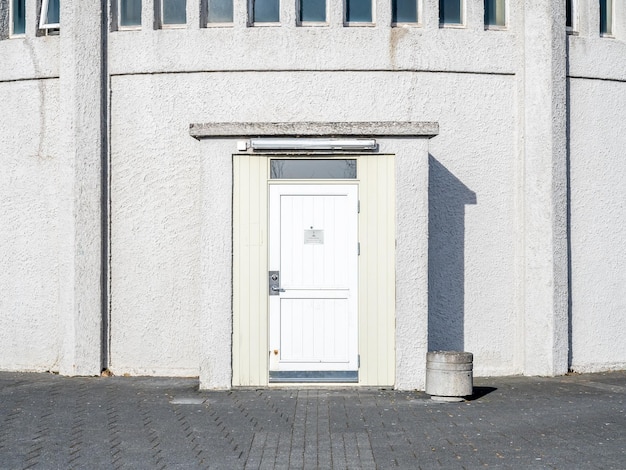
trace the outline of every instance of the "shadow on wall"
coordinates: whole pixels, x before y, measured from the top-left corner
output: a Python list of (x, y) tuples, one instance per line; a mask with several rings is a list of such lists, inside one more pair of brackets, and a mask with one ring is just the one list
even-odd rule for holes
[(429, 155), (429, 233), (428, 266), (429, 309), (428, 320), (428, 350), (464, 350), (464, 251), (465, 229), (465, 205), (477, 203), (476, 194), (467, 187), (445, 167), (431, 155)]

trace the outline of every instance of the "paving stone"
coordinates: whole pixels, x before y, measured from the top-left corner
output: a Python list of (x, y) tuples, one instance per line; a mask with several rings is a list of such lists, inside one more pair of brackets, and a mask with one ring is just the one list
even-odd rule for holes
[(359, 388), (235, 390), (227, 392), (198, 392), (195, 379), (145, 378), (69, 378), (48, 374), (1, 373), (0, 378), (0, 468), (89, 469), (99, 468), (228, 469), (260, 468), (267, 469), (320, 468), (354, 469), (419, 468), (427, 469), (530, 468), (623, 469), (626, 461), (626, 372), (577, 375), (553, 378), (506, 377), (475, 380), (476, 392), (474, 399), (458, 403), (436, 403), (423, 393)]

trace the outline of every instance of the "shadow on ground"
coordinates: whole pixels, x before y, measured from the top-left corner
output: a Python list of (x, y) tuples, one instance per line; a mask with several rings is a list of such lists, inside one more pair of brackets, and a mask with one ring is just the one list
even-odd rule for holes
[(472, 401), (477, 400), (497, 390), (497, 388), (493, 387), (475, 387), (477, 386), (473, 387), (473, 394), (469, 397), (467, 399), (468, 401)]

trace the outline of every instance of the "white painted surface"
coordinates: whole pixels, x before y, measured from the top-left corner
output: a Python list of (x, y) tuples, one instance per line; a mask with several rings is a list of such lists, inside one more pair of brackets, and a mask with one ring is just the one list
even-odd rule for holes
[[(359, 350), (360, 357), (359, 383), (368, 386), (390, 386), (394, 384), (396, 371), (395, 355), (396, 327), (396, 262), (395, 165), (395, 156), (386, 154), (361, 155), (351, 156), (357, 159), (360, 209), (359, 218), (359, 239), (362, 245), (359, 260)], [(267, 238), (268, 160), (272, 154), (248, 154), (234, 155), (233, 235), (233, 385), (263, 386), (268, 384), (268, 354), (274, 354), (268, 346), (267, 310), (268, 292)], [(412, 347), (419, 340), (417, 347), (427, 349), (427, 300), (420, 304), (409, 305), (399, 323), (411, 326), (402, 330), (402, 336), (409, 334)], [(428, 180), (427, 150), (421, 139), (394, 141), (394, 148), (407, 148), (410, 155), (407, 177), (412, 181)], [(422, 233), (411, 226), (412, 234), (401, 246), (408, 253), (427, 252), (427, 223), (421, 225)], [(427, 184), (420, 184), (423, 190), (414, 192), (408, 186), (402, 186), (422, 202), (417, 206), (423, 218), (427, 221)], [(412, 361), (404, 361), (400, 376), (419, 381), (420, 369), (411, 370)], [(421, 284), (410, 277), (405, 278), (409, 285), (418, 286), (412, 297), (427, 296), (426, 273)], [(412, 271), (427, 272), (425, 257), (408, 259)], [(214, 139), (205, 139), (202, 145), (213, 154)], [(265, 132), (274, 133), (273, 125), (265, 124)], [(380, 147), (387, 147), (388, 138), (379, 142)], [(209, 386), (209, 380), (201, 376), (201, 381)], [(237, 133), (237, 126), (233, 125), (231, 131)], [(418, 353), (413, 358), (420, 362)], [(221, 350), (228, 350), (227, 343)], [(231, 152), (235, 142), (231, 140)]]
[(0, 113), (0, 250), (0, 345), (0, 370), (49, 370), (58, 371), (61, 336), (59, 293), (64, 287), (60, 266), (64, 257), (72, 254), (60, 252), (60, 245), (68, 233), (58, 219), (66, 209), (59, 202), (59, 187), (68, 184), (61, 170), (67, 162), (60, 150), (58, 139), (58, 111), (59, 101), (58, 80), (48, 80), (13, 83), (0, 83), (0, 101), (3, 110), (13, 111)]
[[(211, 278), (202, 283), (202, 252), (203, 248), (202, 217), (202, 192), (203, 180), (202, 157), (211, 163), (210, 172), (217, 172), (220, 179), (231, 172), (230, 168), (219, 166), (220, 159), (199, 154), (199, 143), (185, 135), (187, 124), (173, 114), (162, 121), (158, 117), (174, 108), (156, 99), (146, 108), (132, 96), (137, 90), (124, 88), (124, 78), (112, 82), (112, 131), (111, 176), (111, 267), (110, 367), (115, 374), (180, 375), (197, 375), (199, 366), (198, 341), (203, 285), (223, 276), (230, 278), (219, 266), (209, 266), (207, 274)], [(206, 215), (210, 227), (216, 216), (214, 210), (207, 210)], [(217, 242), (209, 233), (205, 243), (210, 245)], [(145, 91), (159, 92), (148, 87)]]
[[(270, 297), (270, 371), (356, 371), (358, 367), (358, 277), (357, 228), (358, 218), (357, 199), (358, 185), (316, 184), (287, 185), (275, 184), (270, 186), (269, 271), (280, 271), (280, 286), (284, 291)], [(316, 231), (317, 238), (314, 244), (307, 230)]]
[[(233, 164), (233, 219), (232, 224), (233, 232), (232, 329), (232, 386), (266, 386), (268, 382), (269, 339), (268, 328), (268, 248), (267, 244), (268, 222), (268, 177), (269, 167), (266, 155), (239, 154), (232, 156)], [(212, 147), (212, 139), (201, 143), (207, 150)], [(231, 139), (230, 147), (233, 152), (233, 143)], [(213, 260), (207, 259), (207, 263), (211, 264)]]
[(2, 236), (9, 237), (3, 245), (2, 278), (6, 287), (8, 306), (1, 309), (2, 334), (10, 345), (2, 355), (0, 369), (53, 370), (68, 375), (97, 375), (101, 369), (102, 271), (101, 260), (101, 176), (101, 103), (100, 80), (96, 79), (101, 69), (100, 29), (91, 27), (101, 21), (100, 5), (69, 1), (63, 4), (61, 16), (68, 22), (63, 38), (35, 38), (35, 2), (29, 1), (26, 38), (0, 41), (2, 102), (2, 125), (3, 144), (2, 174), (10, 180), (3, 187)]
[(199, 363), (200, 389), (229, 389), (232, 385), (232, 325), (233, 321), (232, 288), (233, 233), (232, 229), (233, 211), (232, 207), (233, 189), (233, 163), (232, 158), (233, 140), (213, 140), (209, 147), (195, 141), (195, 150), (202, 159), (202, 177), (201, 181), (202, 205), (200, 227), (201, 244), (199, 248), (201, 270), (200, 274), (201, 284), (199, 330), (196, 337), (191, 336), (196, 332), (187, 330), (188, 335), (185, 344), (199, 351)]
[[(468, 337), (467, 347), (475, 348), (477, 370), (504, 373), (518, 372), (510, 345), (515, 343), (513, 296), (513, 235), (510, 220), (513, 192), (510, 183), (513, 173), (512, 115), (508, 104), (513, 96), (511, 77), (435, 74), (340, 73), (322, 72), (160, 75), (116, 77), (112, 83), (112, 134), (113, 184), (112, 255), (115, 265), (112, 291), (114, 314), (118, 300), (130, 311), (146, 313), (122, 316), (126, 339), (120, 338), (120, 345), (144, 355), (136, 335), (145, 328), (166, 332), (194, 319), (198, 313), (192, 278), (199, 248), (193, 231), (201, 215), (194, 203), (202, 162), (216, 179), (230, 174), (214, 167), (220, 160), (213, 156), (204, 156), (195, 150), (198, 143), (184, 134), (189, 122), (204, 122), (205, 109), (210, 109), (216, 120), (243, 121), (278, 121), (298, 118), (302, 103), (316, 103), (323, 95), (328, 104), (322, 108), (310, 108), (310, 120), (423, 119), (447, 122), (440, 135), (431, 141), (431, 204), (437, 211), (430, 223), (434, 241), (442, 243), (431, 254), (435, 283), (430, 292), (436, 309), (431, 311), (431, 336), (439, 349)], [(149, 289), (157, 289), (165, 275), (182, 280), (189, 276), (189, 286), (166, 299), (143, 294)], [(156, 316), (162, 321), (143, 321), (169, 308), (169, 301), (178, 297), (186, 307), (180, 321), (163, 313)], [(177, 335), (166, 337), (156, 334), (161, 348), (191, 350), (191, 340), (183, 345)], [(376, 89), (395, 89), (394, 95), (377, 101), (376, 107), (356, 108), (351, 103), (368, 102)], [(444, 85), (448, 92), (438, 97), (426, 91), (415, 94), (414, 90), (433, 90)], [(497, 335), (488, 334), (490, 341), (482, 341), (485, 324), (499, 331)], [(449, 335), (450, 315), (463, 326)], [(141, 253), (143, 265), (135, 265), (130, 253)], [(165, 230), (160, 221), (168, 213), (172, 228)], [(482, 170), (485, 166), (498, 178), (484, 179)], [(404, 145), (401, 140), (388, 152), (402, 152)], [(133, 178), (119, 179), (127, 167)], [(480, 123), (473, 120), (476, 112), (485, 117)], [(123, 333), (113, 331), (113, 342)], [(466, 218), (463, 208), (473, 211)], [(415, 157), (407, 152), (407, 161)]]
[(102, 369), (103, 278), (107, 276), (102, 262), (103, 254), (103, 165), (104, 130), (102, 126), (102, 81), (93, 78), (99, 75), (102, 62), (101, 29), (92, 27), (102, 22), (101, 6), (92, 2), (69, 1), (62, 3), (60, 14), (67, 22), (61, 37), (60, 76), (60, 104), (59, 109), (61, 150), (68, 161), (63, 168), (64, 179), (68, 184), (58, 190), (66, 209), (60, 216), (60, 223), (68, 232), (61, 245), (61, 251), (66, 254), (61, 263), (61, 275), (65, 285), (60, 294), (62, 349), (59, 371), (66, 375), (98, 375)]
[(395, 283), (396, 314), (395, 323), (395, 388), (402, 390), (423, 389), (425, 378), (425, 360), (429, 345), (429, 327), (433, 319), (429, 306), (429, 270), (430, 247), (433, 239), (431, 235), (429, 192), (423, 190), (431, 187), (430, 161), (429, 148), (432, 140), (420, 139), (411, 140), (401, 139), (389, 139), (380, 143), (380, 152), (394, 152), (396, 156), (395, 168), (396, 182), (396, 243), (395, 264), (396, 270)]
[(567, 195), (566, 102), (565, 13), (565, 3), (527, 0), (525, 10), (524, 65), (522, 133), (523, 141), (523, 168), (519, 178), (522, 189), (521, 201), (521, 221), (524, 232), (521, 249), (523, 268), (523, 372), (533, 375), (555, 375), (567, 373), (568, 367), (567, 347), (568, 333), (567, 222)]
[(626, 83), (622, 82), (581, 79), (571, 79), (570, 83), (571, 107), (571, 193), (572, 309), (571, 367), (574, 371), (583, 372), (626, 368), (626, 342), (623, 337), (626, 324), (626, 299), (623, 294), (626, 280), (626, 188), (624, 184), (626, 135), (622, 128), (626, 103)]
[[(200, 374), (212, 388), (230, 386), (230, 356), (216, 345), (230, 344), (232, 302), (219, 294), (231, 289), (231, 142), (216, 143), (210, 156), (188, 133), (188, 123), (219, 121), (335, 121), (391, 120), (438, 121), (442, 132), (430, 142), (429, 174), (410, 174), (412, 153), (401, 139), (385, 150), (398, 156), (398, 214), (398, 241), (411, 237), (415, 226), (431, 232), (428, 255), (398, 249), (398, 310), (429, 304), (428, 332), (422, 332), (398, 315), (396, 359), (400, 372), (424, 362), (422, 344), (427, 338), (431, 349), (462, 349), (474, 352), (475, 374), (562, 373), (568, 350), (563, 279), (568, 260), (563, 241), (565, 132), (564, 45), (569, 42), (570, 105), (571, 215), (571, 366), (578, 370), (600, 370), (624, 365), (623, 332), (621, 287), (623, 224), (620, 159), (624, 145), (622, 84), (626, 79), (625, 11), (617, 9), (616, 39), (599, 38), (595, 2), (582, 2), (580, 34), (566, 38), (561, 30), (561, 5), (547, 0), (510, 2), (508, 31), (484, 31), (479, 12), (482, 0), (470, 0), (467, 29), (438, 29), (435, 0), (424, 1), (423, 27), (388, 28), (389, 2), (377, 3), (378, 24), (371, 28), (342, 28), (340, 9), (332, 8), (329, 28), (245, 28), (242, 1), (237, 2), (235, 27), (199, 29), (196, 22), (184, 30), (117, 32), (109, 33), (111, 192), (111, 365), (120, 372), (179, 375)], [(35, 37), (35, 8), (29, 8), (26, 39), (0, 40), (0, 89), (2, 108), (0, 139), (0, 211), (2, 250), (0, 281), (5, 293), (0, 314), (2, 347), (0, 369), (58, 369), (61, 358), (98, 356), (96, 309), (98, 260), (94, 235), (97, 188), (94, 136), (100, 117), (91, 87), (98, 82), (96, 8), (66, 1), (64, 15), (66, 37)], [(430, 178), (427, 207), (407, 196)], [(395, 386), (418, 386), (419, 380), (397, 373)], [(410, 266), (427, 255), (428, 274)], [(85, 372), (68, 359), (65, 373)], [(31, 155), (52, 155), (53, 159), (32, 161)], [(430, 278), (427, 290), (416, 289), (416, 284)], [(150, 2), (144, 2), (144, 15), (148, 24)], [(72, 344), (87, 331), (82, 347)]]

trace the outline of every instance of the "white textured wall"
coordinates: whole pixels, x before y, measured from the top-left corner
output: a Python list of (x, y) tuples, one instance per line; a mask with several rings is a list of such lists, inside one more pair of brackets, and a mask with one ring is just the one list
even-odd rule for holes
[(515, 78), (508, 76), (441, 75), (432, 78), (432, 91), (423, 94), (441, 96), (441, 101), (432, 103), (421, 111), (440, 124), (440, 134), (430, 141), (429, 266), (429, 349), (465, 350), (474, 353), (475, 374), (482, 375), (520, 373), (520, 365), (516, 363), (519, 335), (516, 324), (517, 312), (514, 298), (516, 281), (515, 276), (514, 215), (515, 173), (515, 119), (512, 107), (515, 100)]
[[(59, 119), (60, 95), (58, 73), (59, 37), (35, 38), (35, 14), (27, 16), (27, 38), (0, 40), (0, 144), (0, 370), (56, 371), (60, 370), (62, 337), (64, 328), (61, 318), (61, 295), (68, 288), (61, 272), (64, 261), (73, 254), (62, 249), (67, 233), (61, 219), (70, 213), (62, 198), (63, 188), (71, 184), (65, 174), (67, 162), (59, 141), (60, 128)], [(27, 0), (27, 9), (34, 11), (35, 1)]]
[[(114, 77), (112, 84), (111, 134), (112, 138), (111, 171), (111, 357), (110, 368), (116, 373), (177, 375), (197, 375), (199, 366), (198, 337), (202, 281), (201, 272), (201, 216), (202, 176), (198, 142), (188, 135), (188, 110), (195, 98), (187, 92), (184, 84), (171, 82), (176, 76), (152, 77)], [(170, 83), (162, 83), (163, 77)]]
[(524, 373), (530, 375), (559, 375), (568, 371), (568, 288), (567, 261), (567, 206), (566, 63), (565, 3), (545, 0), (525, 0), (523, 51), (523, 74), (519, 77), (521, 86), (520, 113), (520, 147), (523, 151), (517, 179), (522, 189), (519, 208), (520, 221), (523, 232), (519, 261), (523, 272), (521, 276), (523, 304), (521, 325), (524, 344)]
[[(429, 143), (429, 349), (464, 349), (475, 353), (475, 374), (556, 373), (564, 371), (566, 351), (565, 154), (564, 54), (569, 51), (570, 113), (571, 365), (577, 370), (598, 370), (625, 365), (623, 306), (623, 209), (621, 183), (626, 71), (625, 14), (619, 13), (615, 39), (598, 38), (597, 3), (581, 2), (579, 34), (564, 38), (562, 5), (546, 0), (510, 2), (508, 31), (484, 31), (479, 0), (468, 0), (468, 21), (466, 29), (439, 29), (436, 19), (436, 0), (423, 1), (423, 27), (389, 28), (390, 2), (378, 2), (376, 27), (344, 28), (339, 7), (331, 5), (329, 28), (295, 28), (295, 3), (282, 2), (284, 24), (279, 28), (246, 28), (243, 1), (237, 0), (234, 28), (198, 28), (197, 10), (191, 10), (188, 30), (112, 32), (109, 36), (111, 184), (111, 368), (118, 373), (192, 375), (204, 367), (226, 384), (223, 361), (200, 363), (216, 345), (207, 343), (207, 334), (222, 341), (229, 331), (223, 316), (214, 324), (206, 315), (229, 305), (211, 301), (211, 295), (231, 274), (225, 258), (216, 266), (205, 266), (215, 201), (207, 201), (205, 185), (217, 183), (230, 189), (230, 166), (222, 157), (214, 166), (188, 131), (189, 123), (220, 121), (438, 121), (441, 133)], [(98, 23), (99, 6), (65, 1), (62, 21), (80, 18), (57, 37), (35, 37), (33, 8), (27, 19), (28, 38), (0, 41), (0, 103), (4, 112), (0, 117), (0, 311), (1, 369), (61, 369), (66, 373), (91, 373), (98, 369), (100, 261), (99, 202), (99, 30), (89, 26)], [(142, 12), (146, 25), (151, 24), (150, 0)], [(208, 276), (218, 276), (219, 282), (207, 284)]]
[(65, 210), (60, 203), (60, 188), (69, 183), (63, 176), (62, 168), (66, 163), (58, 143), (58, 117), (59, 99), (58, 80), (34, 80), (19, 82), (0, 82), (0, 155), (0, 370), (58, 370), (61, 329), (59, 322), (59, 295), (64, 286), (59, 266), (69, 254), (59, 251), (64, 234), (60, 218)]
[[(200, 209), (203, 157), (187, 128), (190, 122), (231, 121), (316, 121), (419, 120), (440, 121), (441, 134), (431, 141), (431, 205), (440, 213), (430, 219), (431, 241), (436, 248), (431, 253), (431, 340), (432, 346), (474, 349), (478, 373), (512, 373), (520, 371), (514, 362), (515, 334), (513, 231), (512, 227), (514, 136), (512, 106), (515, 84), (512, 76), (430, 73), (340, 72), (298, 72), (201, 73), (122, 76), (112, 79), (112, 264), (111, 365), (115, 372), (184, 374), (197, 373), (201, 337), (197, 336), (201, 307), (200, 222), (203, 215)], [(230, 267), (216, 266), (215, 276), (230, 276)]]
[(571, 114), (571, 249), (572, 311), (571, 330), (571, 368), (579, 372), (626, 368), (626, 298), (624, 294), (626, 283), (626, 186), (623, 181), (626, 170), (625, 150), (626, 146), (626, 83), (579, 78), (570, 80)]
[(597, 3), (588, 2), (589, 16), (580, 25), (581, 35), (569, 37), (570, 163), (571, 316), (570, 321), (570, 365), (573, 370), (581, 372), (626, 368), (626, 302), (624, 298), (624, 287), (626, 283), (626, 191), (624, 183), (626, 164), (624, 157), (626, 146), (626, 60), (626, 12), (616, 9), (616, 39), (598, 37)]
[(67, 0), (61, 9), (61, 35), (36, 37), (36, 1), (27, 0), (26, 37), (0, 40), (0, 102), (2, 106), (0, 121), (0, 156), (0, 175), (8, 180), (2, 186), (1, 229), (3, 259), (1, 264), (2, 278), (6, 277), (7, 288), (2, 290), (7, 307), (0, 308), (0, 322), (7, 325), (0, 334), (7, 334), (9, 347), (1, 352), (0, 367), (5, 360), (7, 368), (57, 370), (64, 374), (98, 374), (101, 369), (102, 305), (101, 290), (103, 270), (101, 264), (102, 205), (101, 88), (101, 31), (99, 26), (102, 14), (100, 4)]
[(425, 138), (419, 139), (380, 139), (381, 152), (395, 153), (396, 183), (396, 213), (395, 294), (396, 298), (395, 319), (395, 388), (403, 390), (423, 389), (425, 385), (426, 364), (424, 359), (428, 351), (429, 344), (428, 335), (428, 288), (429, 198), (429, 161), (428, 152), (429, 140)]
[(102, 369), (102, 318), (103, 312), (102, 289), (105, 272), (102, 261), (104, 206), (102, 201), (103, 169), (103, 81), (99, 78), (103, 54), (101, 28), (102, 12), (99, 3), (68, 0), (61, 3), (60, 64), (60, 96), (59, 119), (61, 149), (67, 161), (63, 174), (68, 183), (63, 188), (63, 199), (69, 214), (61, 220), (66, 234), (61, 250), (72, 255), (66, 257), (61, 268), (65, 286), (61, 293), (61, 314), (63, 341), (60, 373), (67, 375), (98, 375)]

